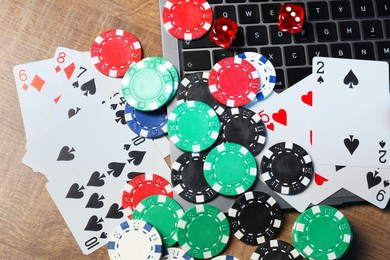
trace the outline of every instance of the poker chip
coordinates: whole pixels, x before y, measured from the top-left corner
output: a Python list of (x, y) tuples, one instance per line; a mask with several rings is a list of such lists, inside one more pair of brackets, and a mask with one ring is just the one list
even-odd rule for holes
[(239, 57), (248, 61), (254, 66), (259, 74), (261, 85), (258, 92), (256, 96), (257, 101), (261, 101), (271, 94), (274, 88), (276, 81), (276, 72), (272, 63), (264, 56), (258, 53), (254, 52), (245, 52), (238, 54), (238, 58)]
[(235, 143), (222, 143), (210, 151), (206, 157), (203, 169), (206, 181), (210, 185), (212, 189), (223, 195), (232, 196), (244, 193), (246, 191), (251, 187), (256, 179), (257, 173), (257, 167), (255, 157), (244, 147)]
[(261, 175), (266, 184), (272, 189), (277, 192), (283, 194), (291, 195), (299, 193), (303, 191), (307, 188), (311, 181), (313, 173), (313, 164), (311, 158), (303, 148), (294, 143), (285, 142), (281, 142), (272, 146), (265, 152), (261, 162)]
[(236, 56), (222, 59), (213, 66), (210, 72), (209, 79), (208, 78), (209, 89), (214, 98), (221, 103), (230, 107), (238, 107), (247, 104), (256, 98), (256, 94), (258, 93), (260, 85), (260, 80), (259, 75), (255, 67), (249, 62)]
[(173, 190), (169, 182), (164, 178), (156, 174), (150, 173), (146, 173), (137, 176), (129, 181), (125, 186), (122, 195), (122, 205), (124, 214), (126, 215), (131, 219), (134, 210), (138, 203), (144, 199), (152, 195), (165, 195), (173, 198)]
[(171, 97), (173, 89), (173, 79), (168, 69), (163, 65), (151, 59), (144, 59), (132, 66), (130, 68), (123, 77), (122, 84), (122, 93), (128, 104), (138, 110), (147, 111), (155, 110), (166, 104)]
[(192, 152), (198, 152), (203, 151), (210, 147), (216, 140), (219, 134), (220, 124), (218, 117), (214, 110), (205, 103), (198, 101), (188, 101), (177, 105), (168, 116), (168, 134), (172, 142), (179, 148), (185, 151)]
[(225, 255), (220, 255), (222, 256), (218, 256), (214, 258), (211, 259), (213, 260), (239, 260), (239, 258), (233, 256)]
[(170, 98), (174, 97), (177, 91), (179, 83), (179, 75), (176, 69), (173, 64), (169, 61), (161, 57), (155, 56), (151, 56), (153, 57), (148, 57), (144, 59), (147, 60), (152, 60), (157, 63), (164, 65), (168, 70), (173, 80), (173, 89)]
[(195, 260), (183, 250), (179, 248), (174, 248), (170, 247), (172, 248), (166, 248), (163, 253), (161, 260)]
[(209, 73), (205, 72), (198, 72), (196, 73), (190, 74), (183, 78), (179, 85), (177, 93), (177, 100), (179, 104), (182, 102), (192, 100), (200, 101), (205, 103), (215, 110), (218, 115), (221, 115), (225, 109), (225, 106), (216, 101), (216, 100), (211, 94), (209, 89), (208, 82)]
[(178, 228), (178, 242), (182, 249), (195, 258), (199, 258), (204, 259), (213, 257), (220, 253), (226, 246), (229, 240), (230, 232), (229, 222), (223, 212), (212, 205), (204, 204), (202, 205), (197, 205), (192, 207), (187, 210), (179, 221)]
[(296, 249), (290, 244), (284, 241), (280, 240), (270, 240), (258, 246), (251, 256), (251, 260), (286, 260), (293, 259), (302, 260), (303, 258), (302, 257)]
[(155, 138), (160, 137), (167, 133), (167, 121), (168, 121), (166, 109), (167, 108), (163, 107), (153, 111), (142, 111), (135, 109), (126, 102), (125, 111), (125, 119), (129, 128), (136, 134), (148, 138)]
[(279, 206), (274, 198), (265, 193), (257, 191), (250, 191), (252, 192), (247, 192), (240, 196), (233, 204), (229, 210), (228, 216), (232, 231), (235, 237), (247, 244), (252, 245), (257, 245), (265, 242), (273, 238), (278, 232), (280, 230), (282, 218), (281, 212)]
[(188, 41), (193, 40), (199, 38), (207, 33), (211, 27), (213, 20), (213, 13), (212, 9), (206, 0), (193, 1), (183, 0), (168, 0), (164, 6), (162, 13), (162, 18), (164, 26), (169, 33), (173, 36), (179, 39)]
[(191, 153), (185, 152), (177, 158), (175, 162), (172, 164), (171, 177), (171, 181), (173, 188), (179, 196), (188, 201), (192, 203), (203, 203), (208, 202), (214, 199), (218, 194), (218, 193), (211, 189), (211, 188), (206, 181), (203, 172), (203, 167), (204, 163), (207, 153)]
[(253, 111), (243, 107), (237, 108), (228, 108), (222, 113), (220, 117), (221, 127), (219, 138), (217, 140), (218, 145), (223, 142), (231, 142), (239, 144), (243, 146), (249, 150), (254, 156), (258, 155), (263, 148), (266, 140), (266, 129), (263, 122), (261, 118), (258, 114), (253, 112)]
[(173, 245), (177, 242), (177, 225), (179, 220), (182, 216), (184, 212), (180, 205), (173, 199), (167, 196), (163, 195), (153, 195), (144, 199), (138, 204), (134, 210), (133, 214), (132, 219), (140, 219), (147, 222), (151, 224), (156, 228), (160, 235), (162, 239), (164, 247), (169, 247)]
[(128, 69), (142, 59), (142, 49), (140, 44), (134, 35), (126, 31), (118, 29), (113, 29), (104, 32), (97, 36), (91, 47), (91, 59), (98, 71), (107, 76), (118, 78), (123, 77)]
[(110, 259), (154, 259), (159, 260), (162, 254), (163, 245), (162, 245), (160, 236), (157, 230), (150, 224), (141, 220), (127, 220), (116, 227), (111, 234), (108, 243), (108, 252)]
[(298, 218), (293, 225), (292, 236), (293, 245), (301, 254), (307, 258), (320, 260), (324, 259), (340, 259), (348, 251), (352, 238), (352, 233), (349, 222), (342, 212), (331, 206), (319, 205), (306, 210)]

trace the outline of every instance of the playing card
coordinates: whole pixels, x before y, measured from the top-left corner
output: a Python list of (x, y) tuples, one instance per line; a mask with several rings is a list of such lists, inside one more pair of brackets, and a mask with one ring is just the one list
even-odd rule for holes
[(14, 76), (24, 125), (27, 142), (33, 138), (35, 133), (39, 132), (40, 127), (51, 107), (58, 102), (61, 96), (61, 78), (56, 72), (56, 63), (52, 58), (47, 60), (39, 61), (26, 64), (18, 65), (13, 68)]
[[(170, 170), (156, 149), (149, 152), (144, 137), (140, 138), (132, 142), (129, 150), (123, 149), (125, 147), (117, 147), (116, 151), (121, 151), (121, 153), (115, 152), (107, 153), (104, 157), (87, 164), (83, 165), (82, 169), (71, 171), (61, 176), (50, 181), (46, 186), (51, 196), (84, 254), (89, 254), (103, 246), (108, 242), (109, 235), (112, 229), (128, 218), (124, 213), (122, 206), (122, 193), (127, 182), (141, 173), (150, 173), (157, 174), (168, 180), (170, 179)], [(148, 151), (144, 154), (139, 151)]]
[(387, 205), (389, 201), (390, 195), (390, 189), (389, 185), (390, 177), (390, 169), (378, 168), (372, 168), (336, 166), (332, 166), (326, 173), (326, 177), (337, 183), (342, 184), (343, 188), (344, 188), (365, 200), (380, 208), (384, 209)]
[[(63, 81), (56, 83), (61, 85), (61, 100), (60, 98), (55, 106), (51, 106), (42, 123), (38, 133), (33, 137), (36, 139), (41, 137), (52, 131), (52, 129), (72, 118), (80, 112), (82, 113), (82, 106), (88, 106), (89, 102), (97, 102), (95, 96), (97, 96), (94, 76), (91, 70), (86, 62), (80, 54), (80, 52), (61, 47), (58, 47), (54, 56), (56, 75), (64, 79)], [(27, 151), (31, 141), (26, 144)], [(103, 99), (99, 96), (99, 100)]]
[[(262, 152), (256, 157), (259, 164), (264, 154), (269, 147), (279, 142), (285, 142), (296, 143), (307, 151), (311, 155), (311, 121), (310, 119), (312, 107), (312, 77), (308, 76), (285, 91), (278, 95), (271, 95), (269, 98), (250, 107), (254, 111), (260, 115), (267, 128), (267, 139), (266, 144)], [(278, 195), (300, 212), (303, 212), (309, 205), (315, 201), (322, 201), (340, 189), (340, 186), (332, 182), (322, 176), (322, 171), (327, 170), (326, 167), (317, 164), (315, 158), (312, 157), (314, 168), (314, 174), (313, 179), (306, 190), (301, 193), (294, 195), (286, 195), (280, 194)], [(262, 179), (261, 173), (258, 174), (259, 178)]]
[[(50, 114), (46, 119), (45, 127), (40, 136), (32, 145), (28, 145), (28, 152), (23, 159), (23, 162), (34, 169), (41, 172), (50, 174), (59, 163), (64, 164), (63, 160), (58, 160), (59, 151), (64, 151), (71, 153), (74, 148), (66, 144), (72, 143), (79, 147), (78, 152), (79, 156), (78, 159), (87, 158), (91, 148), (88, 144), (98, 144), (109, 140), (101, 137), (106, 133), (115, 133), (114, 128), (119, 129), (124, 133), (124, 137), (134, 138), (136, 135), (129, 129), (124, 118), (124, 109), (125, 101), (122, 96), (120, 91), (121, 85), (121, 79), (107, 77), (96, 70), (90, 60), (88, 51), (83, 53), (65, 48), (59, 47), (56, 52), (56, 57), (61, 57), (64, 68), (73, 67), (80, 70), (73, 80), (67, 82), (64, 87), (66, 91), (63, 95), (59, 104)], [(167, 150), (164, 146), (168, 147), (168, 140), (163, 138), (154, 144), (160, 151), (163, 157), (166, 157)], [(65, 164), (69, 166), (74, 162), (65, 160)], [(92, 120), (95, 115), (99, 115), (98, 119)]]
[(389, 87), (388, 63), (386, 62), (314, 57), (313, 62), (313, 102), (312, 125), (313, 154), (319, 164), (388, 168), (390, 164), (389, 150), (390, 142), (389, 99), (388, 97)]

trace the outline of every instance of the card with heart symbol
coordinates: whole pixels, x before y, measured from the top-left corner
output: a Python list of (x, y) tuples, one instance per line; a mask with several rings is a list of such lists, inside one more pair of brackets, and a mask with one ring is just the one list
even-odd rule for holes
[(323, 164), (367, 167), (390, 168), (390, 124), (389, 101), (389, 66), (387, 62), (357, 60), (316, 57), (313, 60), (313, 110), (312, 115), (313, 137), (313, 154), (317, 159), (317, 163)]
[[(299, 145), (311, 155), (311, 122), (310, 118), (312, 110), (312, 77), (309, 76), (289, 88), (280, 94), (274, 94), (261, 102), (251, 105), (250, 108), (259, 114), (267, 128), (267, 141), (264, 148), (256, 158), (258, 162), (261, 162), (263, 156), (269, 147), (278, 142), (286, 142), (295, 143)], [(293, 196), (277, 194), (283, 199), (300, 212), (302, 212), (312, 203), (319, 203), (340, 189), (340, 186), (324, 177), (322, 173), (328, 171), (328, 165), (318, 165), (315, 158), (311, 158), (314, 164), (314, 172), (310, 183), (304, 191)], [(260, 173), (258, 178), (262, 179)]]

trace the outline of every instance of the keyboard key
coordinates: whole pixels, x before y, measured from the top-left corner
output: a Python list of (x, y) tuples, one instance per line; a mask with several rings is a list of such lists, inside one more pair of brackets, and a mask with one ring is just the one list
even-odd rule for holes
[(244, 32), (242, 27), (239, 27), (237, 33), (236, 32), (236, 37), (232, 44), (231, 43), (231, 47), (237, 47), (244, 46), (245, 44), (245, 37)]
[(182, 53), (182, 63), (185, 71), (192, 71), (209, 70), (211, 69), (211, 65), (210, 52), (208, 51), (187, 51)]
[(208, 0), (206, 1), (210, 4), (219, 4), (223, 2), (222, 0)]
[(286, 84), (283, 70), (281, 69), (277, 69), (275, 70), (276, 76), (276, 80), (275, 84), (274, 89), (276, 92), (280, 92), (284, 90), (286, 88)]
[(184, 41), (180, 40), (179, 42), (180, 42), (183, 49), (189, 49), (204, 48), (213, 47), (217, 47), (216, 45), (212, 43), (209, 39), (209, 31), (206, 35), (198, 39), (190, 41)]
[(363, 21), (362, 23), (363, 31), (363, 35), (364, 39), (379, 39), (383, 38), (382, 25), (380, 21), (378, 20), (369, 20), (367, 21)]
[(235, 6), (231, 5), (223, 5), (219, 6), (215, 6), (214, 10), (214, 14), (215, 18), (222, 17), (229, 18), (237, 22), (236, 15), (236, 13)]
[(313, 57), (319, 56), (323, 57), (327, 57), (329, 56), (328, 51), (328, 49), (326, 45), (322, 44), (318, 44), (314, 45), (309, 45), (307, 48), (308, 55), (309, 61), (309, 63), (311, 66)]
[(390, 20), (385, 20), (385, 25), (386, 37), (389, 38), (390, 38)]
[(305, 50), (303, 46), (286, 46), (285, 48), (284, 46), (285, 61), (285, 65), (288, 66), (292, 66), (305, 65), (306, 63), (305, 54)]
[(241, 24), (249, 24), (258, 23), (260, 22), (260, 18), (258, 5), (254, 4), (249, 4), (251, 5), (239, 5), (238, 8), (239, 20)]
[(335, 1), (331, 1), (332, 18), (335, 19), (348, 19), (352, 18), (351, 7), (349, 1), (347, 0), (339, 1), (341, 0), (337, 0)]
[(235, 50), (229, 49), (225, 50), (215, 50), (211, 53), (213, 53), (213, 65), (222, 59), (229, 57), (234, 57), (235, 54), (234, 51)]
[(390, 16), (390, 2), (387, 0), (376, 0), (376, 3), (378, 15), (379, 17)]
[(263, 47), (265, 48), (260, 48), (260, 53), (264, 56), (272, 63), (274, 67), (279, 67), (283, 65), (282, 60), (281, 48), (279, 47)]
[(332, 57), (339, 58), (352, 58), (352, 54), (350, 44), (346, 43), (341, 43), (343, 44), (332, 44), (330, 45), (331, 49), (331, 53)]
[(340, 22), (339, 25), (340, 33), (340, 37), (342, 41), (355, 40), (359, 40), (360, 38), (359, 23), (356, 21), (349, 21), (347, 22)]
[(278, 29), (277, 25), (272, 25), (269, 27), (270, 33), (271, 39), (270, 39), (272, 44), (287, 44), (291, 43), (291, 34), (282, 32)]
[(268, 43), (267, 29), (266, 26), (247, 26), (246, 28), (246, 32), (247, 44), (250, 45), (267, 45)]
[(264, 23), (276, 23), (278, 22), (278, 18), (279, 10), (281, 6), (281, 4), (276, 4), (272, 3), (274, 4), (263, 4), (261, 8), (262, 8), (262, 18)]
[(327, 20), (329, 19), (329, 15), (327, 2), (323, 1), (316, 1), (314, 2), (309, 2), (308, 4), (309, 20)]
[(226, 0), (226, 3), (243, 3), (247, 0)]
[(236, 55), (237, 55), (244, 52), (256, 52), (257, 54), (258, 50), (255, 48), (240, 48), (236, 50)]
[(299, 33), (294, 34), (294, 39), (295, 43), (310, 43), (314, 42), (314, 36), (313, 25), (307, 22), (305, 22), (302, 29)]
[(379, 60), (385, 60), (390, 61), (390, 41), (385, 41), (381, 42), (377, 42), (377, 44), (378, 56)]
[(300, 68), (288, 68), (287, 71), (287, 75), (288, 83), (287, 87), (289, 87), (293, 85), (301, 80), (311, 74), (312, 70), (311, 67), (304, 67)]
[(356, 59), (373, 60), (375, 59), (375, 55), (373, 45), (371, 42), (364, 42), (362, 43), (355, 43), (353, 44), (354, 48), (355, 56)]
[(320, 42), (328, 42), (337, 41), (337, 34), (336, 27), (335, 23), (331, 22), (328, 22), (324, 23), (317, 23), (316, 25), (316, 29), (319, 43)]
[(355, 15), (357, 18), (372, 17), (374, 16), (374, 10), (372, 0), (354, 0), (353, 2), (355, 13)]

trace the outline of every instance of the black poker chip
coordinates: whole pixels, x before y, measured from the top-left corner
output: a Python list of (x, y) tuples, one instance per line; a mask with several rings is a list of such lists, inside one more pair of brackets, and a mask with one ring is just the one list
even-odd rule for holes
[(235, 201), (229, 210), (228, 215), (229, 223), (230, 221), (231, 231), (235, 237), (247, 244), (252, 245), (258, 245), (270, 240), (279, 232), (281, 226), (282, 216), (280, 208), (275, 199), (269, 195), (265, 193), (257, 191), (251, 191), (243, 194)]
[(310, 155), (300, 146), (294, 143), (285, 142), (281, 142), (272, 146), (265, 152), (261, 162), (261, 174), (262, 178), (269, 187), (275, 191), (282, 194), (292, 195), (297, 194), (305, 190), (311, 182), (313, 174), (313, 164)]
[(221, 104), (214, 98), (210, 92), (208, 83), (208, 79), (209, 73), (207, 72), (199, 72), (190, 74), (183, 78), (178, 87), (177, 94), (177, 99), (178, 103), (191, 100), (200, 101), (208, 105), (215, 110), (215, 111), (219, 116), (225, 111), (225, 106)]
[(220, 133), (217, 142), (219, 144), (223, 142), (230, 142), (237, 143), (243, 146), (249, 150), (255, 156), (259, 154), (264, 147), (266, 139), (266, 129), (264, 124), (260, 116), (256, 113), (249, 109), (242, 107), (232, 107), (225, 110), (220, 117), (221, 127)]
[(251, 256), (251, 260), (292, 260), (290, 259), (302, 260), (303, 258), (302, 257), (296, 249), (290, 244), (284, 241), (280, 240), (271, 240), (269, 241), (264, 243), (258, 246)]
[(207, 154), (206, 152), (202, 153), (191, 153), (185, 152), (177, 158), (177, 160), (173, 163), (171, 173), (171, 179), (173, 187), (177, 194), (187, 201), (194, 203), (204, 203), (212, 200), (219, 194), (211, 188), (206, 181), (204, 176), (203, 169), (204, 162)]

